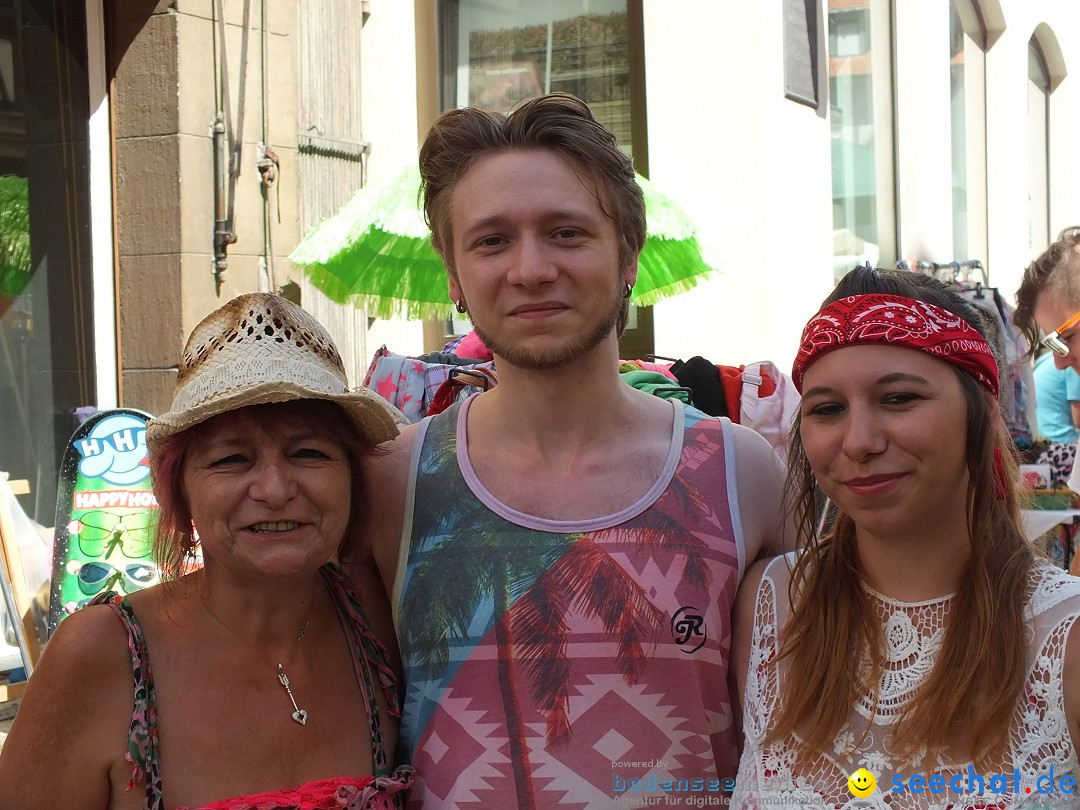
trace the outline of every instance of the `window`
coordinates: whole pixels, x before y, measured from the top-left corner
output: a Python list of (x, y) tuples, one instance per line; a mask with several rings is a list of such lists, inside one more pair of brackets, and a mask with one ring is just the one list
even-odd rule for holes
[[(632, 157), (640, 173), (647, 175), (642, 57), (641, 0), (549, 0), (543, 4), (527, 0), (440, 0), (439, 9), (440, 109), (473, 106), (506, 113), (520, 100), (555, 91), (569, 92), (587, 103), (598, 121), (615, 134), (620, 148)], [(652, 309), (631, 307), (629, 326), (620, 341), (620, 356), (629, 359), (653, 352)], [(461, 324), (447, 324), (444, 332), (448, 335), (461, 330)]]
[(630, 29), (627, 0), (555, 0), (545, 3), (508, 0), (497, 5), (481, 0), (443, 0), (440, 6), (441, 52), (441, 109), (470, 106), (506, 112), (520, 100), (554, 91), (569, 92), (587, 102), (597, 119), (615, 133), (622, 148), (633, 154)]
[(985, 189), (986, 179), (985, 137), (986, 125), (984, 93), (985, 85), (985, 30), (977, 8), (968, 0), (952, 0), (950, 22), (950, 49), (951, 127), (953, 258), (957, 260), (978, 259), (985, 261), (987, 256)]
[(30, 4), (22, 0), (0, 0), (0, 117), (4, 122), (0, 136), (0, 437), (0, 470), (30, 482), (30, 494), (19, 499), (28, 516), (47, 526), (53, 525), (59, 458), (73, 430), (75, 408), (96, 404), (89, 239), (87, 30), (83, 4), (60, 2)]
[(834, 245), (834, 274), (837, 280), (857, 264), (867, 261), (875, 265), (889, 265), (896, 262), (890, 9), (888, 0), (829, 0), (829, 63)]
[(831, 56), (842, 58), (858, 56), (866, 53), (870, 50), (869, 35), (869, 8), (844, 9), (840, 8), (830, 12), (830, 24), (829, 51)]
[(1028, 63), (1029, 80), (1028, 84), (1027, 105), (1029, 144), (1029, 182), (1028, 199), (1029, 221), (1029, 251), (1033, 256), (1043, 250), (1051, 242), (1049, 224), (1049, 115), (1050, 73), (1042, 48), (1033, 36), (1029, 42)]

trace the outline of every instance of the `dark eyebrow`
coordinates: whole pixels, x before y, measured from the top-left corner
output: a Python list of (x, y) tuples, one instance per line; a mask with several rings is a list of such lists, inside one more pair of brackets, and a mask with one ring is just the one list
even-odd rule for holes
[(929, 384), (929, 380), (919, 375), (897, 372), (881, 377), (878, 381), (879, 384), (887, 384), (895, 382), (912, 382), (920, 384)]
[(565, 209), (558, 209), (548, 213), (545, 219), (554, 220), (560, 220), (564, 219), (573, 220), (585, 220), (591, 223), (595, 221), (595, 216), (583, 210)]
[[(880, 377), (876, 382), (877, 385), (886, 385), (899, 382), (908, 382), (925, 385), (930, 384), (928, 380), (922, 376), (908, 373), (896, 372)], [(835, 389), (828, 386), (818, 386), (804, 392), (802, 396), (805, 399), (815, 396), (831, 395), (835, 393)]]
[(463, 231), (464, 233), (468, 234), (475, 230), (483, 229), (500, 224), (503, 220), (502, 216), (493, 214), (481, 218), (467, 224)]
[[(561, 208), (544, 213), (542, 217), (543, 222), (556, 222), (560, 220), (583, 222), (594, 228), (597, 227), (597, 217), (583, 209)], [(491, 227), (501, 227), (507, 218), (500, 214), (490, 214), (470, 222), (465, 223), (461, 234), (466, 238), (470, 237), (477, 231), (481, 231)]]

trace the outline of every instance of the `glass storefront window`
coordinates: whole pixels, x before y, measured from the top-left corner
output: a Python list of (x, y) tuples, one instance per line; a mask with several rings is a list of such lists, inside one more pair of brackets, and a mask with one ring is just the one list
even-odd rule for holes
[[(443, 110), (472, 105), (505, 114), (520, 100), (555, 91), (569, 92), (587, 103), (595, 117), (616, 136), (619, 147), (634, 159), (639, 171), (647, 175), (642, 82), (634, 67), (640, 67), (641, 33), (641, 0), (497, 0), (441, 0), (438, 7), (440, 32), (440, 105)], [(620, 341), (620, 357), (639, 358), (654, 351), (652, 308), (631, 307), (629, 324)]]
[(443, 0), (440, 6), (441, 44), (441, 108), (474, 106), (506, 113), (519, 100), (553, 91), (570, 92), (587, 103), (599, 121), (614, 132), (622, 149), (632, 155), (630, 52), (627, 0), (551, 0), (545, 3), (509, 0), (495, 4), (481, 0)]
[(968, 253), (967, 240), (967, 222), (968, 190), (965, 141), (965, 124), (964, 45), (965, 35), (956, 9), (953, 5), (950, 10), (950, 43), (951, 135), (953, 218), (953, 255), (965, 259)]
[(867, 261), (878, 267), (896, 262), (892, 102), (890, 9), (888, 0), (829, 0), (829, 63), (834, 246), (834, 276), (838, 279), (855, 265)]
[(951, 150), (952, 186), (953, 259), (986, 259), (985, 157), (985, 109), (984, 96), (985, 80), (984, 29), (976, 7), (968, 0), (952, 0), (950, 7), (950, 28)]
[(44, 526), (53, 526), (59, 457), (74, 428), (74, 409), (95, 404), (93, 336), (91, 318), (87, 121), (86, 26), (83, 3), (0, 0), (0, 470), (30, 483), (30, 495), (19, 496), (24, 512)]

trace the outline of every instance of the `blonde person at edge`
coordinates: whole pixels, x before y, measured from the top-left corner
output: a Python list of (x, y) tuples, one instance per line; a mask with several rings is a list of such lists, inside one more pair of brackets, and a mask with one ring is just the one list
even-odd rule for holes
[[(1035, 556), (1020, 521), (1013, 450), (998, 407), (999, 370), (988, 325), (976, 308), (932, 278), (914, 273), (865, 268), (849, 272), (806, 326), (792, 376), (803, 397), (792, 435), (788, 489), (800, 532), (801, 553), (758, 564), (747, 575), (738, 599), (733, 670), (742, 700), (745, 741), (733, 803), (738, 808), (796, 807), (959, 808), (1077, 807), (1075, 744), (1080, 718), (1080, 645), (1073, 630), (1080, 610), (1080, 581)], [(832, 531), (817, 539), (814, 480), (840, 511)], [(865, 776), (847, 781), (860, 768), (877, 778), (867, 793)]]
[(783, 468), (765, 439), (750, 430), (638, 391), (618, 377), (618, 346), (645, 236), (644, 203), (629, 159), (578, 98), (556, 93), (524, 102), (507, 116), (469, 108), (447, 112), (432, 128), (420, 152), (424, 206), (435, 246), (448, 267), (450, 295), (494, 354), (499, 385), (403, 431), (390, 453), (375, 460), (379, 503), (386, 508), (375, 530), (375, 557), (394, 608), (406, 679), (400, 751), (418, 770), (409, 805), (429, 807), (626, 807), (628, 780), (700, 779), (733, 783), (737, 754), (727, 676), (731, 608), (742, 571), (765, 550), (782, 551), (780, 514)]
[[(233, 299), (195, 327), (181, 358), (172, 409), (149, 423), (146, 434), (155, 493), (161, 508), (154, 550), (166, 582), (124, 597), (103, 597), (61, 622), (31, 680), (0, 758), (0, 806), (3, 810), (204, 808), (208, 810), (362, 808), (396, 808), (410, 777), (407, 769), (389, 774), (397, 732), (395, 681), (383, 642), (394, 641), (379, 583), (352, 586), (337, 564), (344, 541), (354, 539), (369, 510), (362, 464), (378, 444), (398, 434), (392, 409), (369, 391), (349, 391), (339, 355), (326, 331), (305, 311), (278, 296), (256, 293)], [(189, 574), (196, 533), (205, 565)]]
[[(1059, 369), (1069, 369), (1080, 374), (1080, 225), (1064, 229), (1056, 240), (1026, 268), (1021, 285), (1016, 293), (1017, 305), (1014, 315), (1014, 323), (1023, 331), (1031, 346), (1043, 345), (1052, 352), (1054, 365)], [(1074, 464), (1068, 486), (1080, 493), (1080, 464)], [(1073, 568), (1074, 574), (1080, 569), (1080, 554)]]

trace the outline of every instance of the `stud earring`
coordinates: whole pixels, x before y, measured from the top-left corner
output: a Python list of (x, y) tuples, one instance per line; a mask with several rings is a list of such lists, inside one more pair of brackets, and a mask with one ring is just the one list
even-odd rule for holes
[(629, 299), (631, 296), (633, 288), (628, 282), (625, 286), (624, 297), (625, 299)]
[(458, 313), (463, 314), (467, 313), (467, 308), (465, 304), (464, 299), (460, 298), (455, 302), (455, 307)]

